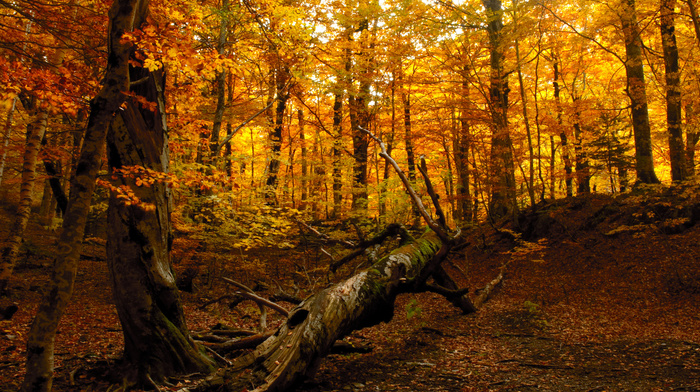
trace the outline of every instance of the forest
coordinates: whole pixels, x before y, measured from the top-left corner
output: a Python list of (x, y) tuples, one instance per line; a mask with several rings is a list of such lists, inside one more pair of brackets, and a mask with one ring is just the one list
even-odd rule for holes
[(530, 1), (402, 0), (198, 0), (0, 0), (0, 374), (0, 391), (273, 391), (402, 390), (459, 391), (516, 390), (700, 390), (700, 273), (700, 188), (696, 173), (700, 123), (700, 20), (695, 0)]

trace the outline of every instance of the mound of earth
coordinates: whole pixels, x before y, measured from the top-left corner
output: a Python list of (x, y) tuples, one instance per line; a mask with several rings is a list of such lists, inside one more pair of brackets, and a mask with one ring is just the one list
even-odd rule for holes
[[(700, 391), (700, 259), (699, 191), (694, 185), (669, 189), (650, 188), (617, 197), (594, 195), (544, 203), (522, 214), (517, 225), (511, 222), (475, 227), (467, 233), (465, 245), (451, 255), (446, 266), (459, 281), (476, 292), (505, 266), (505, 280), (480, 311), (467, 317), (437, 294), (426, 293), (401, 295), (393, 321), (356, 332), (346, 338), (349, 343), (372, 348), (367, 353), (332, 354), (322, 363), (315, 377), (299, 387), (303, 391), (524, 391), (533, 390), (572, 391)], [(109, 373), (119, 362), (122, 334), (111, 299), (103, 246), (97, 241), (86, 245), (72, 304), (66, 312), (57, 338), (55, 391), (104, 391), (118, 383)], [(16, 391), (22, 378), (27, 329), (50, 273), (52, 234), (33, 224), (18, 270), (14, 297), (2, 299), (1, 307), (15, 302), (19, 308), (10, 320), (0, 321), (0, 391)], [(202, 308), (203, 304), (226, 293), (227, 287), (202, 272), (194, 278), (194, 291), (182, 294), (191, 331), (205, 331), (218, 324), (251, 329), (257, 325), (257, 307), (244, 302), (232, 310), (224, 301)], [(311, 253), (299, 251), (270, 252), (252, 249), (250, 253), (234, 257), (254, 257), (259, 268), (275, 272), (268, 279), (279, 283), (295, 272), (289, 269)], [(249, 283), (235, 261), (218, 264), (218, 273)], [(196, 381), (198, 374), (161, 386), (161, 390), (182, 390)], [(281, 321), (270, 315), (269, 324)], [(202, 259), (203, 268), (213, 261)]]

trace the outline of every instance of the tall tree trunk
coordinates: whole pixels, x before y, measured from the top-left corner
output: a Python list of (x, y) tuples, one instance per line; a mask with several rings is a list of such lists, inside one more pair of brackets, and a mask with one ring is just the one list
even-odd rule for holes
[(528, 147), (529, 177), (526, 181), (531, 206), (534, 206), (536, 202), (534, 184), (534, 150), (532, 141), (532, 137), (527, 106), (527, 97), (523, 79), (521, 62), (518, 39), (515, 40), (516, 57), (517, 71), (520, 91), (522, 104), (523, 118), (526, 132)]
[(363, 82), (360, 94), (357, 96), (350, 96), (350, 114), (352, 131), (353, 151), (354, 162), (353, 165), (353, 180), (352, 203), (351, 208), (353, 212), (358, 212), (360, 216), (364, 216), (367, 208), (367, 168), (369, 141), (366, 133), (360, 128), (369, 129), (367, 107), (365, 98), (361, 95), (365, 85), (368, 87), (369, 83)]
[[(416, 173), (415, 158), (413, 148), (413, 140), (411, 124), (410, 92), (411, 91), (406, 91), (405, 85), (403, 87), (403, 91), (401, 95), (403, 105), (404, 121), (404, 133), (405, 141), (404, 139), (407, 157), (408, 179), (414, 184), (416, 180)], [(413, 218), (412, 227), (417, 228), (419, 227), (421, 220), (420, 213), (414, 205), (413, 208)]]
[(544, 201), (546, 197), (546, 182), (543, 175), (542, 166), (542, 143), (541, 126), (539, 116), (538, 86), (539, 82), (539, 63), (540, 57), (539, 54), (536, 58), (535, 72), (534, 89), (534, 94), (533, 94), (535, 109), (535, 121), (537, 132), (537, 137), (536, 137), (538, 153), (538, 176), (541, 183), (541, 200)]
[[(170, 215), (171, 209), (171, 197), (167, 182), (161, 180), (149, 185), (140, 185), (140, 178), (168, 174), (168, 144), (164, 97), (164, 77), (162, 71), (150, 73), (144, 68), (131, 69), (131, 80), (149, 77), (149, 81), (135, 86), (131, 91), (137, 95), (158, 104), (156, 111), (141, 108), (135, 99), (129, 98), (126, 106), (113, 121), (107, 139), (110, 174), (119, 178), (115, 186), (122, 189), (128, 187), (137, 199), (133, 200), (113, 190), (109, 201), (107, 255), (115, 302), (124, 335), (124, 355), (128, 369), (126, 376), (128, 380), (146, 384), (151, 379), (160, 382), (164, 377), (213, 370), (209, 359), (203, 355), (189, 335), (173, 271), (169, 252), (172, 239)], [(146, 169), (148, 173), (120, 177), (120, 172), (131, 168)]]
[(490, 53), (490, 96), (489, 102), (492, 121), (491, 167), (492, 189), (489, 209), (491, 217), (495, 219), (506, 216), (517, 217), (517, 211), (515, 173), (512, 149), (512, 143), (508, 127), (507, 113), (508, 105), (508, 96), (507, 75), (504, 71), (504, 50), (502, 30), (503, 26), (501, 0), (483, 0), (488, 16), (488, 24), (487, 29), (489, 37)]
[(696, 147), (700, 139), (700, 131), (698, 128), (698, 120), (696, 117), (694, 107), (690, 102), (686, 106), (686, 131), (685, 166), (688, 177), (694, 177), (696, 173), (695, 166), (695, 157)]
[[(695, 152), (696, 146), (700, 140), (700, 132), (698, 129), (698, 122), (695, 115), (695, 108), (691, 102), (686, 105), (686, 151), (685, 149), (686, 158), (685, 167), (687, 171), (687, 175), (691, 177), (695, 175)], [(696, 37), (695, 41), (700, 49), (700, 16), (699, 18), (695, 0), (686, 0), (690, 10), (690, 13)]]
[(660, 28), (663, 52), (666, 87), (666, 105), (669, 146), (672, 181), (685, 181), (686, 173), (684, 166), (685, 159), (682, 129), (682, 110), (678, 48), (676, 42), (674, 16), (675, 12), (676, 0), (661, 0), (661, 9)]
[(556, 180), (555, 176), (556, 160), (556, 148), (555, 139), (554, 135), (550, 135), (550, 160), (549, 164), (550, 172), (550, 199), (555, 201), (556, 193)]
[(126, 98), (123, 92), (129, 90), (128, 61), (133, 50), (130, 44), (122, 43), (122, 35), (139, 27), (145, 21), (148, 10), (148, 0), (115, 0), (109, 12), (110, 26), (109, 32), (107, 66), (101, 89), (98, 94), (91, 102), (91, 110), (81, 152), (71, 184), (70, 197), (58, 243), (51, 281), (40, 304), (28, 335), (26, 372), (21, 391), (26, 392), (50, 392), (53, 378), (54, 344), (56, 332), (60, 319), (72, 295), (84, 231), (90, 204), (94, 189), (108, 127), (115, 113)]
[(555, 101), (557, 108), (557, 123), (560, 129), (560, 136), (562, 151), (562, 157), (564, 162), (565, 172), (566, 194), (568, 198), (573, 196), (573, 173), (570, 155), (570, 149), (568, 143), (568, 139), (563, 122), (563, 110), (561, 104), (559, 81), (560, 74), (558, 60), (556, 56), (553, 56), (554, 60), (553, 65), (554, 76), (553, 84)]
[(577, 183), (577, 194), (587, 194), (591, 192), (590, 182), (591, 176), (590, 171), (590, 167), (587, 155), (583, 145), (583, 131), (580, 122), (580, 109), (578, 106), (580, 100), (575, 97), (574, 102), (575, 107), (574, 120), (573, 124), (575, 141), (574, 147), (575, 155), (575, 164)]
[(276, 102), (274, 126), (269, 135), (271, 146), (271, 156), (267, 174), (265, 196), (267, 203), (273, 205), (277, 205), (276, 191), (278, 183), (278, 175), (281, 162), (280, 159), (281, 152), (284, 117), (287, 101), (289, 96), (287, 83), (290, 77), (289, 70), (286, 66), (281, 65), (276, 71), (275, 79), (276, 81)]
[(340, 219), (342, 202), (342, 164), (341, 160), (342, 154), (342, 104), (343, 96), (342, 91), (338, 91), (334, 94), (333, 117), (333, 139), (332, 154), (333, 200), (333, 205), (330, 219)]
[(369, 20), (365, 18), (360, 24), (361, 35), (360, 40), (361, 51), (357, 56), (357, 66), (355, 70), (359, 77), (359, 87), (357, 91), (350, 94), (349, 101), (352, 132), (353, 154), (355, 161), (353, 167), (353, 188), (352, 209), (358, 217), (363, 219), (367, 217), (368, 199), (367, 181), (368, 177), (368, 160), (369, 138), (366, 132), (361, 129), (369, 130), (370, 118), (368, 103), (370, 92), (373, 57), (373, 52), (375, 44), (377, 25), (377, 19), (374, 19), (371, 30)]
[[(390, 135), (383, 137), (386, 144), (387, 152), (390, 156), (393, 149), (394, 140), (396, 128), (396, 75), (394, 71), (392, 71), (392, 78), (390, 84), (391, 119)], [(387, 192), (388, 182), (390, 175), (390, 163), (385, 160), (383, 168), (383, 175), (380, 187), (379, 210), (379, 218), (381, 219), (387, 215)]]
[(455, 136), (456, 141), (454, 146), (455, 166), (458, 183), (457, 187), (458, 203), (458, 209), (461, 213), (459, 218), (462, 223), (471, 223), (474, 218), (472, 213), (473, 205), (470, 190), (470, 178), (471, 174), (470, 170), (469, 161), (470, 142), (471, 138), (469, 120), (467, 113), (469, 99), (468, 82), (468, 67), (464, 65), (463, 70), (461, 90), (461, 104), (459, 121), (460, 125), (459, 131)]
[[(217, 103), (215, 111), (212, 132), (210, 136), (210, 154), (211, 152), (210, 162), (215, 164), (216, 158), (214, 155), (218, 153), (218, 148), (226, 100), (226, 70), (222, 69), (221, 71), (217, 71), (215, 80), (217, 95)], [(227, 38), (228, 28), (228, 0), (222, 0), (220, 13), (221, 17), (219, 35), (217, 45), (217, 51), (220, 56), (224, 55)]]
[(11, 138), (11, 133), (13, 121), (14, 113), (16, 109), (16, 103), (18, 98), (14, 97), (11, 102), (11, 105), (8, 111), (6, 119), (5, 127), (5, 131), (3, 136), (2, 147), (2, 155), (0, 158), (0, 184), (1, 186), (4, 176), (4, 172), (9, 142)]
[(48, 110), (39, 108), (40, 104), (36, 103), (37, 108), (33, 120), (28, 126), (25, 150), (23, 157), (22, 176), (19, 198), (19, 203), (15, 218), (12, 224), (6, 247), (2, 251), (0, 263), (0, 295), (7, 294), (17, 257), (31, 213), (33, 198), (33, 190), (36, 177), (36, 164), (43, 137), (47, 127), (48, 115)]
[(304, 208), (304, 204), (306, 203), (308, 196), (308, 186), (309, 180), (307, 151), (306, 140), (304, 132), (304, 115), (302, 109), (298, 109), (297, 112), (300, 139), (301, 147), (301, 203), (302, 203), (300, 208)]
[(637, 182), (648, 183), (660, 183), (655, 173), (652, 150), (651, 133), (648, 111), (648, 105), (643, 64), (642, 42), (639, 29), (635, 4), (635, 0), (622, 0), (622, 10), (620, 15), (625, 41), (626, 57), (625, 66), (627, 77), (627, 93), (630, 99), (635, 145), (635, 150)]

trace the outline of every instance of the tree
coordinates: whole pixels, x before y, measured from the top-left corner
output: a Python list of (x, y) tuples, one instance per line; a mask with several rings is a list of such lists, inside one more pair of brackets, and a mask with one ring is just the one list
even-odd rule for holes
[(625, 43), (626, 58), (624, 63), (627, 75), (627, 93), (630, 100), (635, 143), (635, 150), (637, 181), (650, 184), (660, 182), (655, 173), (652, 150), (651, 129), (649, 121), (648, 105), (642, 49), (643, 45), (638, 24), (635, 0), (622, 0), (619, 15), (622, 27)]
[(682, 123), (682, 108), (680, 79), (679, 56), (675, 31), (674, 17), (676, 0), (661, 0), (661, 7), (660, 28), (663, 51), (666, 87), (666, 106), (668, 133), (672, 181), (683, 181), (686, 175), (684, 147), (681, 123)]
[(487, 30), (489, 38), (490, 56), (490, 70), (489, 105), (492, 121), (492, 140), (490, 158), (492, 182), (491, 200), (489, 206), (489, 213), (492, 218), (498, 218), (517, 215), (516, 191), (515, 174), (512, 150), (512, 143), (508, 127), (508, 88), (507, 75), (504, 70), (504, 45), (503, 38), (502, 5), (500, 0), (483, 0), (488, 19)]
[(165, 102), (164, 98), (165, 78), (161, 70), (150, 72), (144, 68), (131, 67), (130, 80), (141, 81), (132, 85), (126, 105), (113, 120), (107, 140), (110, 173), (117, 183), (112, 185), (108, 211), (107, 254), (115, 301), (125, 340), (124, 359), (129, 369), (125, 377), (130, 381), (147, 385), (175, 375), (211, 371), (212, 364), (189, 336), (170, 258), (170, 248), (172, 241), (170, 215), (172, 204), (167, 176), (169, 163), (168, 132), (165, 116)]
[(71, 192), (58, 243), (50, 287), (40, 304), (28, 335), (26, 373), (22, 386), (22, 391), (47, 392), (51, 390), (53, 375), (54, 342), (57, 328), (63, 313), (72, 295), (86, 220), (102, 156), (102, 152), (108, 128), (115, 113), (126, 98), (123, 92), (129, 90), (130, 81), (128, 69), (128, 63), (133, 52), (133, 45), (122, 41), (123, 35), (144, 24), (148, 10), (148, 2), (139, 0), (116, 0), (110, 9), (109, 16), (110, 22), (107, 66), (101, 90), (91, 102), (89, 119), (76, 171), (71, 181)]

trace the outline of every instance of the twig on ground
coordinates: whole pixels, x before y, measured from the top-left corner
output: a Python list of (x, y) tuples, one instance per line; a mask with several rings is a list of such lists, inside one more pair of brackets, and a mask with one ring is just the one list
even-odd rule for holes
[(260, 305), (268, 307), (276, 311), (285, 317), (288, 317), (289, 313), (286, 309), (275, 303), (257, 295), (244, 285), (225, 277), (220, 278), (230, 284), (245, 290), (236, 292), (236, 293), (245, 297), (252, 300)]

